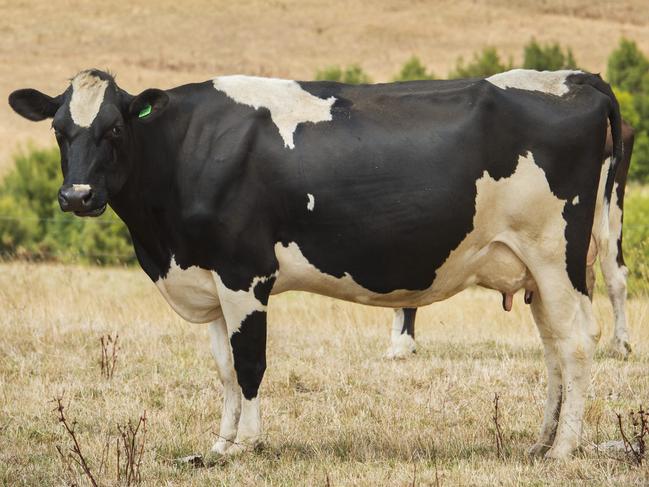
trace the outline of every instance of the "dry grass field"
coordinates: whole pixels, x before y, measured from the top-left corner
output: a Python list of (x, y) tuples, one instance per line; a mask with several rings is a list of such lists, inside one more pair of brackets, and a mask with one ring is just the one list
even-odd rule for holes
[[(416, 55), (441, 78), (453, 68), (458, 55), (467, 58), (488, 44), (496, 47), (506, 56), (520, 63), (523, 47), (531, 38), (572, 47), (579, 65), (594, 71), (604, 71), (608, 55), (623, 35), (635, 40), (644, 52), (649, 52), (649, 9), (645, 0), (453, 0), (332, 0), (325, 2), (314, 0), (143, 0), (136, 2), (117, 0), (90, 2), (82, 0), (0, 0), (0, 101), (14, 89), (31, 86), (55, 95), (63, 90), (69, 78), (82, 69), (94, 67), (116, 71), (121, 86), (134, 94), (148, 87), (166, 88), (183, 83), (208, 79), (216, 75), (239, 73), (311, 80), (317, 70), (333, 64), (360, 63), (376, 81), (388, 81), (411, 55)], [(39, 144), (55, 144), (47, 123), (35, 124), (18, 118), (3, 101), (0, 105), (0, 174), (7, 170), (14, 147), (33, 139)]]
[[(474, 289), (423, 310), (419, 317), (419, 352), (409, 360), (394, 362), (381, 358), (387, 346), (390, 312), (294, 292), (271, 298), (267, 373), (261, 391), (266, 446), (260, 451), (205, 470), (174, 466), (173, 458), (208, 450), (216, 436), (220, 413), (221, 389), (208, 348), (206, 326), (187, 324), (174, 315), (142, 271), (17, 263), (0, 265), (0, 385), (0, 481), (4, 486), (88, 484), (81, 476), (67, 474), (55, 448), (71, 446), (54, 410), (53, 397), (63, 395), (68, 418), (75, 421), (81, 447), (101, 485), (116, 485), (114, 442), (118, 426), (146, 411), (149, 426), (141, 469), (143, 485), (436, 485), (561, 485), (649, 485), (649, 467), (634, 467), (590, 450), (588, 444), (619, 438), (614, 413), (649, 405), (649, 298), (633, 298), (628, 307), (636, 353), (626, 362), (620, 361), (601, 347), (594, 367), (585, 423), (586, 448), (567, 463), (530, 462), (526, 455), (541, 421), (545, 382), (541, 345), (529, 312), (518, 295), (512, 313), (502, 312), (498, 293)], [(113, 379), (101, 378), (99, 336), (118, 332), (120, 348)], [(504, 443), (504, 458), (499, 458), (494, 444), (493, 393), (500, 394), (500, 422)], [(604, 327), (603, 344), (611, 337), (611, 313), (607, 300), (598, 295), (595, 310)], [(107, 467), (99, 474), (100, 457), (107, 434), (112, 438)]]

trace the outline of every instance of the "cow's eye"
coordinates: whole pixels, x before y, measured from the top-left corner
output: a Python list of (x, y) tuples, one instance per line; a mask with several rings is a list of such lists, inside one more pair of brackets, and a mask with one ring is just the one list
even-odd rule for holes
[(118, 137), (121, 135), (122, 131), (122, 129), (118, 126), (114, 126), (111, 130), (111, 135), (114, 137)]

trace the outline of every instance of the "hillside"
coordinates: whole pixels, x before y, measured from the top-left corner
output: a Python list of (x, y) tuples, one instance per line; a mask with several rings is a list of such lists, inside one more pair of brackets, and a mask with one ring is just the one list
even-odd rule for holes
[[(491, 0), (427, 1), (419, 0), (341, 1), (251, 0), (243, 2), (192, 0), (180, 2), (168, 0), (132, 2), (119, 1), (90, 3), (77, 0), (56, 0), (47, 2), (32, 0), (0, 0), (0, 90), (4, 99), (13, 89), (30, 86), (55, 95), (64, 89), (68, 79), (79, 70), (90, 67), (106, 68), (118, 74), (119, 83), (133, 94), (149, 86), (167, 87), (231, 72), (302, 79), (311, 79), (317, 69), (333, 64), (360, 63), (376, 81), (388, 80), (410, 55), (416, 54), (439, 76), (445, 76), (458, 56), (470, 57), (472, 53), (486, 45), (496, 46), (501, 52), (519, 62), (523, 45), (533, 36), (542, 41), (558, 41), (573, 48), (578, 63), (593, 71), (604, 71), (607, 56), (623, 35), (636, 40), (644, 51), (649, 53), (649, 11), (644, 0), (607, 1), (599, 0)], [(11, 152), (31, 138), (38, 144), (53, 144), (48, 123), (34, 124), (16, 117), (4, 101), (0, 106), (0, 172), (6, 170)]]

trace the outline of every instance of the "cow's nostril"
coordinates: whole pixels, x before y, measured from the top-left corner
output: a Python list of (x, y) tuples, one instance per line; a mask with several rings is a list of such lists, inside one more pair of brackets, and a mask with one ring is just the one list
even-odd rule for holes
[(88, 190), (83, 196), (82, 199), (83, 204), (85, 205), (89, 203), (92, 198), (93, 195), (92, 190)]
[(64, 191), (60, 190), (58, 196), (59, 202), (61, 207), (64, 209), (66, 208), (68, 204), (68, 200), (66, 195)]

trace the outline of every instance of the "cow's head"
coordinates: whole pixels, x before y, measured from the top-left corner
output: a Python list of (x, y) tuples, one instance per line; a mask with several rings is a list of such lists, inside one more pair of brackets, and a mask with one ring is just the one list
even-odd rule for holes
[(168, 95), (162, 90), (150, 89), (134, 97), (118, 87), (112, 75), (96, 70), (88, 70), (80, 73), (73, 78), (67, 90), (54, 98), (33, 89), (21, 89), (10, 94), (9, 103), (16, 112), (29, 120), (36, 121), (52, 118), (52, 126), (60, 149), (62, 170), (64, 179), (58, 198), (62, 211), (71, 211), (80, 216), (97, 216), (103, 213), (110, 197), (119, 194), (133, 168), (132, 145), (134, 123), (147, 123), (156, 118), (168, 103)]

